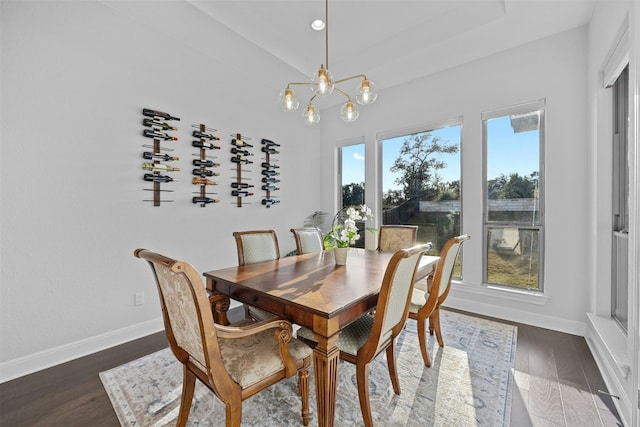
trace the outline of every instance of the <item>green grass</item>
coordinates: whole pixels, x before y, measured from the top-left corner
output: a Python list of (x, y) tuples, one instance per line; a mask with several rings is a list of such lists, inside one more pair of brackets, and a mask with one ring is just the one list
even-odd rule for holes
[(526, 288), (539, 289), (538, 272), (538, 259), (537, 252), (530, 256), (526, 254), (520, 255), (499, 253), (494, 250), (490, 250), (488, 254), (488, 283), (516, 286)]

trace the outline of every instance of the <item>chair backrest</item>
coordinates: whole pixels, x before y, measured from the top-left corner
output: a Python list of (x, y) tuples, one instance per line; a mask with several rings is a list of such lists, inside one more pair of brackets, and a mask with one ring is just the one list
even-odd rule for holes
[(324, 251), (323, 238), (319, 228), (311, 227), (313, 228), (292, 228), (291, 231), (295, 239), (297, 252), (298, 255), (309, 253)]
[(275, 260), (280, 258), (278, 240), (274, 230), (253, 230), (249, 231), (235, 232), (233, 234), (236, 242), (238, 257), (238, 263), (241, 267), (243, 265)]
[(211, 379), (211, 365), (217, 359), (221, 362), (215, 327), (210, 305), (200, 274), (191, 264), (169, 258), (145, 249), (138, 249), (133, 253), (137, 257), (147, 260), (154, 274), (160, 299), (165, 329), (170, 346), (174, 354), (179, 361), (185, 364), (191, 359), (197, 362)]
[(464, 234), (450, 239), (446, 242), (440, 255), (440, 258), (436, 266), (432, 283), (431, 294), (437, 295), (440, 304), (444, 300), (449, 293), (454, 264), (463, 242), (470, 239), (470, 235)]
[(361, 349), (365, 351), (376, 353), (390, 339), (396, 336), (403, 328), (408, 315), (412, 290), (415, 279), (415, 274), (422, 255), (431, 248), (428, 243), (397, 251), (389, 261), (384, 276), (374, 317), (374, 322), (368, 342)]
[(381, 225), (378, 231), (378, 251), (390, 251), (395, 252), (401, 249), (410, 248), (416, 244), (418, 226), (412, 225)]

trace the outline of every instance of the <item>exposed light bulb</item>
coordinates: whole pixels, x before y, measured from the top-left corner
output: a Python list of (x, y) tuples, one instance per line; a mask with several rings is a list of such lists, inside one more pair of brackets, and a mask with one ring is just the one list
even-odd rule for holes
[(377, 98), (378, 93), (375, 87), (374, 83), (364, 78), (361, 84), (356, 93), (356, 100), (359, 104), (364, 105), (370, 104), (374, 102)]
[(315, 94), (323, 96), (330, 95), (334, 89), (334, 85), (332, 76), (330, 72), (321, 65), (320, 69), (316, 73), (313, 78), (313, 82), (315, 83)]
[(356, 121), (359, 115), (359, 112), (357, 108), (353, 103), (353, 102), (349, 100), (342, 106), (340, 111), (340, 115), (343, 121), (347, 122), (351, 122)]
[(299, 102), (294, 93), (292, 89), (286, 88), (280, 93), (280, 97), (281, 109), (286, 112), (291, 112), (296, 110), (299, 106)]
[(320, 116), (319, 112), (315, 109), (314, 105), (310, 103), (303, 112), (303, 119), (304, 123), (310, 125), (316, 124), (320, 121)]

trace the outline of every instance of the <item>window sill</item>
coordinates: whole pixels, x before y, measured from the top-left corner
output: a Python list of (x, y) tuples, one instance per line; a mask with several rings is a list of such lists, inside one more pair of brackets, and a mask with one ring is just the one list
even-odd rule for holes
[(456, 281), (452, 281), (452, 291), (459, 293), (488, 296), (488, 297), (514, 301), (537, 305), (546, 305), (550, 298), (542, 293), (538, 292), (507, 288), (484, 284), (480, 285), (469, 285)]
[(586, 313), (593, 330), (596, 333), (599, 340), (604, 346), (608, 354), (614, 362), (619, 374), (623, 379), (627, 379), (631, 370), (631, 366), (627, 354), (627, 337), (621, 328), (613, 319), (595, 315), (592, 313)]

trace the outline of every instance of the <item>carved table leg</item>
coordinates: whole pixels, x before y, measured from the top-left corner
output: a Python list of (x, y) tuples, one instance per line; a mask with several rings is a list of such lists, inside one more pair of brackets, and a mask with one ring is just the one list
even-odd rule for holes
[(317, 400), (318, 423), (319, 427), (332, 427), (334, 424), (336, 397), (338, 373), (339, 351), (335, 344), (338, 335), (328, 338), (316, 336), (318, 343), (314, 349), (313, 354), (316, 396)]

